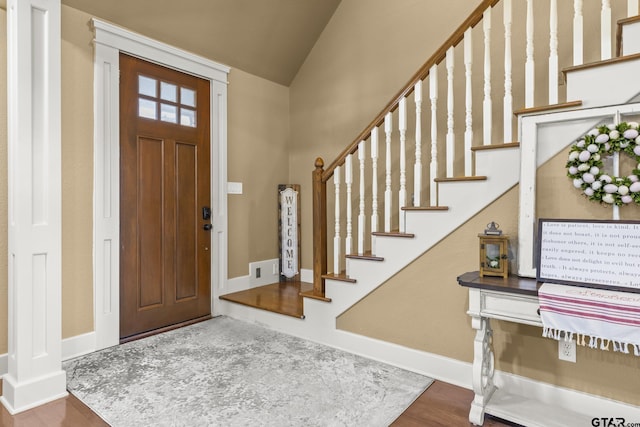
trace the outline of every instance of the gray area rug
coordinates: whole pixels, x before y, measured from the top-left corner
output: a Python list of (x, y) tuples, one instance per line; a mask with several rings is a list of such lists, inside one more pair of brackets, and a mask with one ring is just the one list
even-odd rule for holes
[(432, 383), (430, 378), (332, 348), (273, 331), (257, 325), (224, 317), (218, 318), (118, 346), (65, 362), (68, 390), (113, 426), (388, 426)]

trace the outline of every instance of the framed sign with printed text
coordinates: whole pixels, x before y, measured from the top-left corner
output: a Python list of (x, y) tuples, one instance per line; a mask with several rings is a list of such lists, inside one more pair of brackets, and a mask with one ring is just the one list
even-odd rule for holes
[(536, 256), (537, 278), (538, 282), (545, 282), (640, 293), (640, 221), (602, 220), (539, 219), (537, 244), (538, 248)]
[(279, 239), (279, 281), (300, 281), (300, 265), (301, 261), (300, 240), (300, 185), (296, 184), (280, 184), (278, 187), (278, 197), (279, 217), (278, 221)]

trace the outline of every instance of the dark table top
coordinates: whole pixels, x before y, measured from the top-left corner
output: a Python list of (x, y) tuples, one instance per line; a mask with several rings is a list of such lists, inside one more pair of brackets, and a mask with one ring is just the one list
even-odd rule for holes
[(498, 277), (480, 277), (478, 270), (472, 272), (468, 272), (458, 276), (457, 280), (460, 286), (489, 290), (534, 296), (538, 296), (538, 289), (541, 284), (537, 282), (535, 278), (528, 278), (511, 275), (506, 278)]

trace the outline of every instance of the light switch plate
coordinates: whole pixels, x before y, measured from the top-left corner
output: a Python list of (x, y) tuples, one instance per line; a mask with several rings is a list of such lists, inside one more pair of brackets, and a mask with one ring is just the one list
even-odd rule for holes
[(227, 187), (227, 193), (230, 194), (242, 194), (243, 192), (243, 186), (242, 182), (228, 182)]

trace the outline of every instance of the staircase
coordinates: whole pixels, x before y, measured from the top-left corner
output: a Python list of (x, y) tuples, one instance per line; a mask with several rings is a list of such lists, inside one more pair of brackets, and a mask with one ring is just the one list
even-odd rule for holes
[[(304, 293), (304, 320), (225, 303), (222, 313), (265, 324), (273, 328), (437, 377), (444, 371), (447, 382), (466, 385), (471, 374), (468, 365), (336, 329), (336, 318), (419, 257), (519, 182), (521, 158), (522, 122), (537, 117), (549, 123), (564, 123), (552, 128), (553, 138), (537, 138), (533, 143), (537, 148), (537, 166), (567, 148), (569, 144), (600, 121), (609, 113), (593, 114), (597, 107), (632, 103), (640, 92), (640, 22), (638, 0), (616, 3), (575, 0), (568, 16), (566, 6), (559, 8), (557, 0), (540, 1), (526, 0), (484, 0), (358, 136), (326, 168), (323, 159), (316, 159), (313, 175), (313, 290)], [(544, 46), (534, 46), (535, 35), (536, 24), (549, 29)], [(599, 29), (599, 46), (590, 46), (587, 30)], [(612, 25), (614, 17), (622, 17), (618, 26)], [(574, 24), (559, 28), (558, 21)], [(538, 93), (549, 93), (543, 101)], [(607, 80), (607, 85), (593, 84)]]
[[(478, 7), (378, 115), (325, 170), (323, 159), (317, 159), (314, 174), (314, 252), (313, 291), (303, 293), (305, 297), (332, 301), (332, 312), (340, 314), (426, 251), (518, 182), (520, 177), (520, 149), (513, 132), (514, 117), (589, 108), (630, 102), (640, 90), (631, 84), (640, 69), (640, 57), (636, 34), (638, 23), (638, 1), (628, 1), (625, 10), (612, 10), (609, 2), (574, 2), (573, 17), (559, 16), (557, 1), (545, 2), (548, 9), (542, 10), (540, 1), (533, 10), (533, 1), (487, 1)], [(499, 8), (504, 39), (504, 73), (492, 73), (493, 58), (492, 41), (497, 32), (491, 23)], [(567, 142), (545, 151), (550, 155), (556, 154), (596, 123), (577, 123), (575, 130), (567, 123), (553, 139)], [(593, 57), (590, 48), (584, 46), (584, 28), (597, 28), (594, 22), (601, 28), (600, 58), (588, 64), (582, 63), (585, 53)], [(534, 23), (542, 17), (549, 23), (549, 56), (537, 55), (534, 43)], [(518, 37), (524, 38), (525, 50), (523, 76), (514, 74), (515, 51), (510, 47), (518, 43)], [(474, 56), (483, 55), (481, 89), (474, 83)], [(548, 81), (548, 98), (545, 105), (536, 104), (537, 84)], [(428, 168), (423, 167), (423, 127), (428, 130), (430, 150)], [(568, 50), (559, 42), (568, 40), (574, 53), (571, 58), (561, 58), (558, 52)], [(475, 113), (473, 96), (483, 92), (482, 113)], [(462, 83), (457, 79), (455, 58), (464, 58)], [(611, 24), (612, 14), (628, 16), (614, 29)], [(574, 22), (572, 31), (558, 28), (558, 20)], [(422, 104), (428, 97), (431, 119), (423, 117)], [(558, 81), (560, 74), (566, 95), (561, 103)], [(496, 103), (491, 96), (501, 91), (504, 96)], [(612, 58), (614, 39), (620, 56)], [(537, 77), (540, 68), (548, 69), (547, 76)], [(447, 75), (445, 85), (439, 82), (439, 75)], [(612, 82), (605, 85), (593, 85), (603, 81)], [(379, 147), (384, 134), (384, 150)], [(463, 124), (455, 120), (464, 116)], [(407, 168), (407, 159), (414, 163)]]

